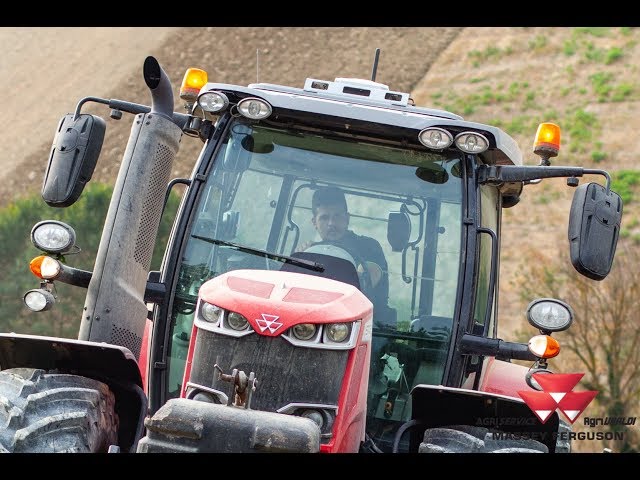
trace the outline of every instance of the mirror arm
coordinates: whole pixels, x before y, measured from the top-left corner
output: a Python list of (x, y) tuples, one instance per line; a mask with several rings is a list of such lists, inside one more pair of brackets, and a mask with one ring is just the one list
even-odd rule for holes
[[(89, 96), (82, 99), (78, 102), (74, 115), (74, 121), (80, 117), (81, 110), (85, 103), (92, 102), (106, 105), (113, 110), (122, 111), (136, 115), (151, 112), (151, 107), (127, 101), (112, 99), (107, 100), (102, 98)], [(172, 121), (182, 128), (186, 125), (190, 117), (189, 115), (173, 112)], [(112, 118), (117, 118), (112, 115)]]
[(481, 165), (478, 169), (478, 184), (498, 184), (513, 182), (538, 180), (542, 178), (565, 177), (581, 177), (586, 174), (592, 174), (603, 175), (606, 180), (606, 190), (608, 195), (611, 179), (607, 171), (596, 169), (586, 169), (579, 167), (549, 166), (521, 166), (499, 165)]
[(584, 169), (584, 174), (589, 174), (602, 175), (605, 177), (606, 181), (605, 190), (606, 188), (606, 195), (609, 195), (610, 191), (611, 178), (608, 172), (603, 170), (595, 169)]

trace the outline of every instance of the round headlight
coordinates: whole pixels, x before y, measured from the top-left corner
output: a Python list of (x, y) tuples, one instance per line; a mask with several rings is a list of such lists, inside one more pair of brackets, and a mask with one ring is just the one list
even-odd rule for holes
[(227, 322), (230, 328), (237, 330), (245, 330), (249, 326), (249, 322), (244, 316), (239, 313), (235, 312), (230, 312), (227, 317)]
[(218, 323), (222, 315), (223, 311), (220, 307), (206, 302), (203, 302), (200, 310), (202, 318), (207, 321), (213, 323)]
[(426, 147), (434, 149), (444, 149), (450, 146), (453, 142), (453, 136), (447, 131), (440, 128), (433, 127), (422, 130), (419, 134), (419, 141)]
[(326, 334), (328, 339), (333, 342), (340, 343), (348, 339), (350, 331), (350, 326), (346, 323), (336, 323), (334, 324), (329, 324), (326, 328)]
[(206, 112), (215, 113), (225, 109), (228, 105), (229, 101), (226, 95), (221, 92), (210, 91), (204, 93), (199, 96), (197, 101), (199, 106)]
[(249, 97), (242, 100), (237, 104), (238, 111), (241, 115), (254, 120), (258, 120), (266, 118), (272, 114), (272, 107), (265, 101), (261, 99)]
[(529, 304), (526, 314), (529, 323), (542, 331), (550, 332), (566, 330), (571, 325), (573, 318), (573, 311), (569, 305), (556, 299), (548, 298), (542, 298), (533, 301)]
[(66, 253), (74, 247), (76, 238), (74, 229), (68, 225), (62, 222), (52, 220), (40, 221), (32, 228), (31, 235), (31, 241), (40, 250), (50, 253)]
[(31, 310), (37, 312), (49, 310), (53, 305), (55, 303), (55, 299), (52, 293), (46, 290), (40, 289), (34, 289), (29, 291), (24, 295), (23, 300), (26, 306)]
[(298, 324), (292, 328), (292, 332), (295, 337), (300, 340), (309, 340), (313, 338), (316, 334), (317, 328), (315, 324), (306, 323), (304, 324)]
[(455, 137), (455, 143), (458, 148), (466, 153), (475, 154), (481, 153), (487, 150), (489, 146), (489, 141), (483, 135), (473, 132), (462, 132)]

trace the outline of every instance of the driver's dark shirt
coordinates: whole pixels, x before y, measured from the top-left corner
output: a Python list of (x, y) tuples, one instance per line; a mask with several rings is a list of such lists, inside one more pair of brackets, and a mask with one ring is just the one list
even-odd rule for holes
[(370, 261), (379, 265), (382, 270), (382, 277), (376, 286), (370, 291), (364, 292), (374, 305), (374, 316), (376, 311), (381, 313), (387, 307), (389, 291), (389, 283), (387, 271), (388, 267), (382, 248), (379, 242), (373, 238), (355, 234), (352, 230), (347, 230), (344, 236), (338, 241), (332, 242), (348, 251), (358, 263), (365, 261)]

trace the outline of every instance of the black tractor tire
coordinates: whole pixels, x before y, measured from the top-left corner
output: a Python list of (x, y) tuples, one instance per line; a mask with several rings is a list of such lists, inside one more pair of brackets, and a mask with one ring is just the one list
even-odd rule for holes
[(105, 383), (86, 377), (29, 368), (16, 368), (0, 371), (0, 452), (19, 453), (100, 453), (109, 451), (110, 445), (117, 445), (119, 420), (115, 410), (115, 398), (113, 393)]
[(559, 426), (559, 434), (556, 441), (555, 449), (555, 453), (571, 453), (572, 447), (570, 436), (572, 430), (572, 426), (568, 423), (562, 419), (560, 419)]
[(419, 447), (419, 453), (548, 453), (548, 447), (542, 443), (532, 439), (497, 439), (493, 436), (493, 432), (487, 428), (467, 425), (455, 425), (443, 427), (426, 429), (423, 440)]

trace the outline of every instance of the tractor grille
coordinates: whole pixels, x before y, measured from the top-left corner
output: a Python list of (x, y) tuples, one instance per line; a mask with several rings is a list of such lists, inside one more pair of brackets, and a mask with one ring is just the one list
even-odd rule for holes
[(347, 362), (349, 351), (339, 350), (327, 350), (296, 347), (280, 337), (266, 337), (255, 334), (237, 338), (222, 335), (199, 329), (197, 335), (190, 380), (191, 382), (219, 390), (231, 397), (231, 383), (218, 380), (218, 374), (213, 365), (217, 363), (225, 373), (231, 374), (234, 369), (243, 370), (248, 376), (253, 370), (257, 380), (257, 390), (252, 394), (251, 408), (256, 410), (273, 411), (292, 403), (307, 403), (337, 405)]

